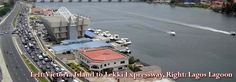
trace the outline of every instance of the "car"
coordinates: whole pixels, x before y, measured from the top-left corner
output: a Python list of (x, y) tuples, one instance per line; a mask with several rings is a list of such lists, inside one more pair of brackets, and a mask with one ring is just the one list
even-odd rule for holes
[(31, 58), (34, 59), (36, 57), (32, 55)]
[(35, 63), (39, 66), (43, 64), (39, 61)]
[(58, 67), (58, 65), (54, 63), (54, 64), (51, 65), (55, 67), (54, 68)]
[(46, 68), (49, 69), (50, 69), (51, 65), (50, 64), (46, 64)]
[(42, 55), (38, 55), (38, 58), (41, 60), (43, 60), (43, 56)]
[(46, 62), (47, 61), (42, 61), (42, 65), (43, 63), (45, 66)]
[(56, 72), (60, 72), (63, 71), (59, 68), (61, 67), (55, 67)]
[(44, 61), (48, 62), (49, 60), (49, 58), (44, 58)]
[(37, 57), (33, 58), (34, 62), (38, 62), (39, 61)]

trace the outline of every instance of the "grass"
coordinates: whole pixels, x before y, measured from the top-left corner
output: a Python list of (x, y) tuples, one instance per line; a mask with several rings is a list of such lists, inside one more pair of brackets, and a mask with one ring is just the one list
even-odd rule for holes
[[(26, 62), (27, 68), (28, 66), (30, 70), (34, 73), (36, 73), (40, 71), (27, 59), (25, 55), (21, 55), (24, 60), (25, 64)], [(40, 78), (35, 78), (40, 82), (50, 82), (45, 78), (47, 77), (38, 77)]]
[(19, 11), (18, 11), (16, 16), (14, 17), (13, 22), (13, 27), (16, 27), (17, 22), (17, 18), (19, 14)]
[(82, 67), (78, 64), (77, 66), (75, 63), (70, 63), (68, 64), (67, 64), (70, 68), (76, 72), (84, 71), (80, 68)]

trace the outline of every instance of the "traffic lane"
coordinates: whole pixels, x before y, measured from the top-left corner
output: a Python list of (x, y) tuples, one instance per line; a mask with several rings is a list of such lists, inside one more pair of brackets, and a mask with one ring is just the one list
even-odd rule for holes
[[(13, 81), (16, 82), (20, 81), (21, 82), (36, 82), (35, 79), (31, 78), (30, 77), (30, 73), (26, 70), (28, 70), (24, 65), (20, 58), (19, 59), (19, 55), (16, 50), (16, 49), (11, 46), (14, 46), (12, 41), (11, 36), (7, 35), (3, 35), (1, 38), (1, 42), (2, 46), (1, 44), (2, 51), (13, 51), (11, 52), (15, 55), (13, 56), (9, 56), (9, 54), (5, 54), (3, 55), (5, 59), (7, 66)], [(11, 29), (12, 28), (12, 24), (11, 24), (13, 20), (14, 16), (18, 13), (15, 10), (19, 10), (19, 8), (17, 4), (16, 5), (16, 9), (14, 10), (10, 14), (8, 18), (6, 18), (6, 19), (1, 25), (2, 28), (0, 29), (4, 32), (6, 32), (6, 31)], [(16, 65), (20, 65), (21, 67), (18, 69), (16, 69)], [(28, 77), (25, 77), (26, 76)]]
[(15, 47), (13, 47), (14, 45), (12, 41), (10, 34), (9, 36), (5, 36), (4, 40), (2, 41), (3, 43), (3, 48), (5, 48), (5, 50), (13, 52), (12, 53), (12, 55), (6, 54), (5, 53), (5, 57), (8, 63), (9, 62), (8, 64), (12, 64), (8, 66), (10, 67), (8, 68), (12, 68), (10, 69), (14, 71), (12, 71), (14, 76), (15, 78), (17, 78), (12, 81), (28, 82), (36, 82), (34, 78), (30, 77), (30, 73), (27, 68), (26, 68), (24, 63), (22, 61)]
[[(12, 71), (13, 69), (12, 73), (13, 72), (15, 76), (13, 77), (16, 77), (16, 80), (13, 81), (15, 81), (22, 80), (19, 82), (33, 82), (35, 81), (30, 81), (30, 78), (27, 78), (31, 76), (30, 75), (28, 71), (27, 73), (27, 68), (25, 66), (21, 66), (25, 64), (21, 61), (21, 57), (20, 59), (19, 56), (15, 48), (11, 47), (15, 45), (12, 45), (14, 44), (8, 45), (13, 42), (9, 40), (11, 40), (10, 37), (7, 41), (6, 38), (4, 41), (6, 41), (5, 44), (5, 46), (2, 46), (7, 49), (5, 50), (12, 51), (12, 55), (8, 55), (7, 53), (6, 57), (8, 61), (9, 59), (11, 63), (8, 64), (12, 64), (11, 67)], [(15, 66), (19, 65), (18, 66), (18, 67)], [(20, 79), (23, 78), (25, 79)], [(26, 80), (28, 79), (29, 81)], [(9, 47), (6, 47), (7, 46)], [(9, 67), (10, 69), (10, 66)]]
[(13, 10), (11, 14), (10, 12), (10, 14), (2, 24), (1, 27), (2, 30), (8, 30), (11, 28), (8, 28), (12, 26), (12, 22), (14, 18), (17, 14), (17, 10), (21, 10), (18, 8), (20, 8), (18, 4), (16, 4), (16, 6), (14, 10)]
[(10, 74), (13, 81), (16, 81), (17, 77), (16, 78), (17, 73), (16, 75), (17, 72), (15, 70), (15, 65), (14, 61), (10, 61), (10, 60), (14, 60), (9, 57), (6, 55), (10, 55), (5, 52), (10, 50), (7, 50), (4, 44), (7, 44), (4, 42), (5, 38), (4, 40), (5, 36), (2, 36), (1, 39), (1, 50), (2, 48), (4, 58), (6, 63), (7, 69), (8, 69)]
[[(27, 69), (21, 58), (20, 57), (19, 53), (17, 52), (16, 47), (14, 47), (10, 49), (13, 49), (14, 52), (13, 53), (19, 57), (15, 57), (16, 59), (16, 61), (17, 59), (20, 65), (24, 65), (22, 69), (20, 69), (23, 73), (22, 72), (23, 76), (25, 76), (27, 81), (32, 82), (36, 82), (34, 78), (30, 76), (30, 72), (32, 72), (28, 70), (28, 67)], [(12, 38), (9, 38), (11, 42), (10, 44), (12, 45), (9, 46), (13, 46), (15, 45), (11, 43), (13, 43), (13, 42)], [(24, 69), (24, 70), (23, 71), (23, 69)]]

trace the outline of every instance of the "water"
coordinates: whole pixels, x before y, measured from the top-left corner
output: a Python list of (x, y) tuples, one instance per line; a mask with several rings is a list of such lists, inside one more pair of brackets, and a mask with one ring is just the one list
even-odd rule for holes
[[(131, 39), (133, 43), (131, 47), (133, 52), (132, 54), (136, 57), (149, 64), (155, 65), (159, 65), (163, 71), (202, 72), (231, 72), (236, 75), (236, 65), (234, 64), (236, 56), (236, 37), (230, 36), (229, 33), (231, 31), (236, 31), (236, 18), (227, 16), (204, 9), (192, 8), (185, 8), (177, 7), (173, 8), (166, 5), (152, 5), (144, 3), (107, 3), (102, 3), (37, 3), (36, 5), (43, 7), (58, 8), (62, 6), (66, 7), (73, 13), (78, 13), (86, 16), (90, 16), (92, 20), (92, 24), (88, 27), (95, 28), (100, 28), (108, 30), (114, 33), (118, 33), (123, 37), (127, 37)], [(236, 77), (232, 78), (226, 78), (219, 80), (209, 79), (209, 78), (198, 80), (188, 79), (186, 78), (182, 79), (178, 79), (177, 82), (236, 82)], [(173, 30), (177, 33), (177, 37), (172, 37), (166, 32)]]

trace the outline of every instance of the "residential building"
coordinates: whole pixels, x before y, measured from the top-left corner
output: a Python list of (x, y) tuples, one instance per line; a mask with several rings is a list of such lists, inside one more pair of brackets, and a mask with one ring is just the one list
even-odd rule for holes
[(211, 9), (219, 10), (223, 7), (224, 3), (224, 0), (212, 0), (210, 6)]
[(101, 49), (97, 48), (99, 49), (92, 49), (78, 50), (74, 52), (75, 54), (76, 60), (81, 64), (90, 70), (96, 72), (103, 72), (101, 73), (115, 71), (126, 69), (128, 64), (129, 64), (129, 60), (128, 62), (129, 57), (125, 55), (112, 50), (113, 49), (99, 48)]

